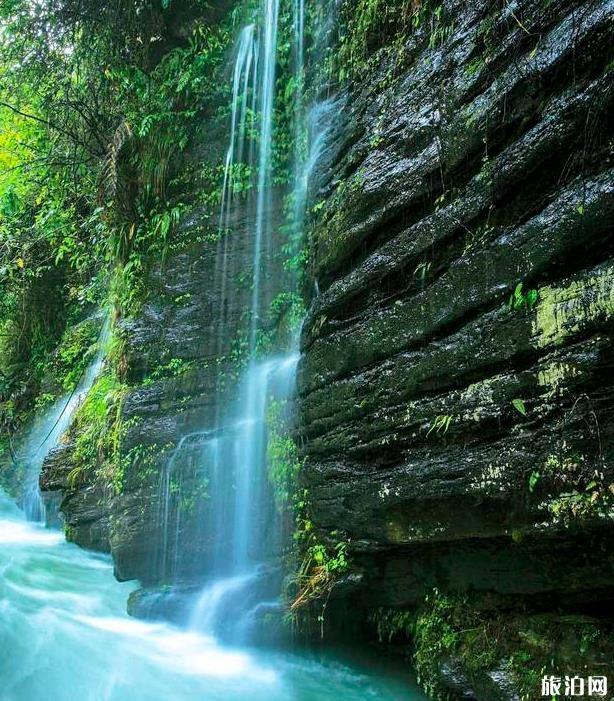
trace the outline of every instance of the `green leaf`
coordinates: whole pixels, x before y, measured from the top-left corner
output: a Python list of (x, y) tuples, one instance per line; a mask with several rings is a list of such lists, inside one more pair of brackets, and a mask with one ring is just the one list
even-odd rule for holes
[(522, 399), (517, 398), (512, 400), (512, 404), (517, 411), (524, 416), (527, 416), (527, 412), (525, 406), (525, 405)]
[(533, 471), (530, 476), (529, 479), (529, 492), (533, 492), (540, 478), (540, 473), (536, 471)]

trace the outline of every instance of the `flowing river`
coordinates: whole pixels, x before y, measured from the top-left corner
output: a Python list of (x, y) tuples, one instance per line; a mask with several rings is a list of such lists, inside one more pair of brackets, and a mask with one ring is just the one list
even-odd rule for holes
[(88, 552), (66, 542), (62, 533), (28, 521), (8, 497), (0, 492), (0, 700), (5, 701), (193, 701), (326, 701), (417, 701), (424, 698), (399, 669), (382, 668), (361, 660), (360, 665), (334, 659), (281, 652), (224, 647), (206, 635), (181, 630), (166, 624), (145, 622), (127, 616), (124, 602), (134, 585), (114, 580), (110, 558)]

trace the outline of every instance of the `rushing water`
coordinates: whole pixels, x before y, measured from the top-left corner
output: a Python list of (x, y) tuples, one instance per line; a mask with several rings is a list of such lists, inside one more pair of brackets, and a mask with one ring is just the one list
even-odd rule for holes
[(376, 669), (368, 673), (349, 664), (333, 660), (220, 646), (211, 636), (130, 618), (125, 612), (125, 603), (132, 586), (115, 581), (110, 560), (66, 543), (62, 534), (26, 520), (22, 512), (0, 491), (0, 698), (4, 701), (259, 701), (329, 701), (412, 701), (423, 698), (398, 671)]
[(25, 477), (22, 500), (24, 510), (29, 520), (45, 522), (47, 515), (46, 504), (39, 487), (39, 476), (44, 459), (58, 443), (61, 437), (69, 427), (77, 409), (89, 391), (100, 372), (103, 364), (110, 331), (110, 319), (104, 323), (98, 342), (95, 354), (74, 391), (62, 397), (51, 405), (34, 423), (18, 450), (17, 462), (25, 465)]
[(245, 163), (251, 169), (254, 159), (253, 143), (249, 142), (249, 150), (246, 154), (246, 143), (248, 136), (254, 128), (258, 91), (259, 63), (259, 43), (255, 25), (250, 23), (242, 29), (236, 46), (233, 73), (230, 129), (230, 138), (225, 160), (218, 230), (218, 242), (216, 256), (216, 285), (222, 303), (218, 305), (218, 331), (216, 353), (221, 354), (224, 346), (228, 320), (227, 314), (234, 296), (232, 286), (229, 281), (238, 271), (230, 268), (229, 261), (236, 261), (236, 237), (232, 236), (230, 231), (232, 207), (242, 187), (242, 180), (245, 176)]
[(266, 265), (270, 248), (270, 238), (272, 223), (269, 214), (271, 210), (271, 160), (273, 141), (273, 130), (277, 53), (277, 45), (279, 10), (279, 0), (263, 0), (262, 8), (263, 22), (261, 95), (260, 102), (260, 123), (256, 214), (254, 242), (250, 343), (250, 350), (255, 349), (261, 304), (260, 293), (263, 262), (263, 247), (266, 254), (264, 264)]
[[(181, 588), (190, 564), (184, 561), (181, 544), (188, 536), (203, 544), (204, 555), (199, 568), (205, 582), (187, 619), (188, 628), (238, 644), (252, 640), (260, 624), (274, 613), (279, 620), (282, 574), (280, 564), (284, 535), (267, 469), (267, 414), (274, 404), (292, 405), (298, 356), (296, 339), (284, 356), (274, 351), (266, 358), (257, 358), (258, 335), (272, 294), (296, 292), (296, 275), (288, 274), (270, 284), (275, 272), (271, 248), (273, 237), (278, 244), (277, 219), (273, 205), (273, 163), (279, 0), (262, 0), (259, 13), (240, 31), (233, 54), (229, 134), (220, 207), (216, 261), (216, 289), (220, 291), (215, 350), (220, 357), (227, 339), (237, 333), (235, 305), (250, 313), (242, 330), (247, 340), (248, 363), (230, 401), (221, 391), (223, 372), (218, 374), (215, 421), (182, 438), (160, 476), (158, 500), (162, 539), (156, 568), (158, 580)], [(334, 104), (331, 100), (321, 100), (307, 112), (303, 103), (305, 23), (305, 1), (295, 0), (293, 42), (295, 93), (292, 207), (286, 212), (294, 244), (300, 244), (311, 176), (321, 156), (329, 135)], [(206, 502), (189, 525), (179, 505), (185, 496), (206, 492)], [(235, 278), (238, 264), (252, 275), (249, 299), (239, 298)], [(242, 231), (232, 230), (237, 207), (244, 210), (249, 245), (241, 246)], [(242, 191), (246, 174), (250, 181), (247, 194)], [(264, 281), (274, 288), (264, 290)]]
[(211, 468), (209, 475), (210, 525), (213, 532), (226, 534), (216, 542), (210, 575), (211, 581), (202, 591), (191, 619), (192, 627), (207, 632), (221, 634), (235, 641), (245, 640), (249, 635), (252, 623), (257, 622), (258, 612), (275, 605), (280, 585), (278, 571), (266, 564), (279, 550), (279, 529), (266, 467), (266, 421), (267, 407), (272, 400), (284, 401), (292, 397), (298, 354), (251, 363), (247, 371), (236, 408), (227, 428), (215, 439), (210, 456)]
[[(272, 201), (272, 165), (279, 10), (279, 0), (262, 0), (259, 14), (239, 32), (233, 56), (229, 134), (220, 207), (216, 261), (216, 288), (220, 293), (215, 350), (220, 356), (228, 338), (238, 333), (229, 310), (238, 304), (249, 312), (243, 331), (247, 339), (248, 363), (231, 401), (222, 393), (223, 373), (218, 375), (215, 423), (182, 438), (165, 468), (159, 482), (159, 503), (162, 540), (156, 571), (164, 583), (180, 583), (183, 575), (181, 539), (188, 534), (210, 544), (201, 567), (206, 579), (189, 620), (189, 628), (237, 642), (247, 640), (259, 618), (279, 606), (281, 575), (278, 564), (281, 547), (281, 531), (267, 472), (267, 411), (272, 402), (287, 402), (292, 398), (298, 354), (293, 350), (282, 356), (276, 353), (262, 359), (256, 357), (258, 335), (271, 290), (264, 290), (264, 282), (271, 279), (271, 238), (274, 229)], [(206, 490), (207, 500), (196, 525), (186, 525), (178, 504), (183, 495)], [(295, 59), (297, 75), (303, 73), (304, 3), (298, 0), (295, 7)], [(249, 244), (237, 255), (241, 231), (233, 231), (234, 204), (245, 209)], [(249, 299), (237, 298), (236, 281), (237, 265), (252, 273)], [(242, 193), (245, 176), (250, 180), (249, 194)], [(297, 120), (303, 117), (297, 107)]]

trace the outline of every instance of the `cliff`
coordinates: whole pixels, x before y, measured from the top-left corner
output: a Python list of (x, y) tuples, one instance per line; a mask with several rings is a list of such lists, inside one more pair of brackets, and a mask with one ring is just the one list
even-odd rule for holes
[[(407, 626), (402, 614), (430, 597), (429, 612), (437, 611), (436, 597), (479, 612), (474, 627), (495, 627), (496, 650), (485, 665), (474, 662), (482, 650), (457, 632), (450, 602), (447, 617), (457, 639), (429, 650), (418, 629), (420, 671), (431, 690), (470, 688), (475, 698), (491, 699), (503, 689), (519, 668), (503, 641), (513, 637), (532, 663), (561, 652), (555, 641), (597, 625), (601, 641), (608, 637), (610, 619), (569, 621), (571, 615), (605, 613), (612, 599), (612, 353), (613, 304), (612, 223), (614, 204), (611, 163), (611, 2), (444, 3), (407, 29), (389, 30), (393, 8), (369, 15), (366, 1), (345, 4), (348, 16), (372, 18), (362, 36), (342, 27), (340, 42), (365, 41), (356, 76), (339, 96), (327, 167), (320, 171), (309, 243), (311, 271), (320, 288), (304, 324), (299, 379), (299, 423), (305, 463), (302, 473), (314, 526), (329, 545), (346, 541), (355, 570), (351, 583), (339, 587), (339, 597), (351, 597), (353, 616), (374, 619), (384, 636), (396, 637)], [(549, 633), (530, 632), (547, 612)]]

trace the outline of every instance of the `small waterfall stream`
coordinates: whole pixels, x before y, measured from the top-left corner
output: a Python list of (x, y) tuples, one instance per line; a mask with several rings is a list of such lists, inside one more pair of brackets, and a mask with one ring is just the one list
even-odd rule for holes
[(104, 361), (111, 326), (110, 319), (104, 322), (98, 341), (95, 354), (75, 389), (70, 393), (64, 395), (55, 402), (39, 417), (33, 423), (18, 451), (17, 462), (25, 466), (25, 474), (22, 504), (27, 520), (45, 523), (48, 517), (46, 503), (39, 488), (39, 477), (44, 460), (51, 450), (57, 446), (61, 437), (69, 427), (77, 409), (83, 401), (101, 371)]
[[(260, 125), (258, 141), (259, 147), (258, 166), (256, 218), (254, 227), (253, 268), (250, 335), (249, 340), (250, 352), (254, 352), (262, 301), (260, 297), (261, 289), (262, 267), (267, 265), (270, 249), (271, 219), (271, 163), (274, 113), (279, 9), (279, 0), (263, 0), (262, 13), (263, 34), (262, 47), (262, 66), (260, 108)], [(263, 262), (263, 247), (265, 256)]]
[(220, 536), (216, 542), (211, 572), (211, 583), (206, 585), (199, 597), (190, 620), (191, 627), (213, 634), (217, 633), (236, 642), (245, 639), (256, 609), (264, 602), (274, 605), (279, 595), (280, 579), (278, 570), (266, 564), (280, 549), (280, 529), (266, 470), (266, 411), (270, 400), (281, 401), (291, 399), (298, 354), (291, 355), (250, 363), (239, 394), (239, 399), (229, 419), (229, 424), (215, 440), (212, 455), (213, 461), (209, 485), (211, 525)]
[[(233, 330), (228, 313), (233, 304), (243, 303), (249, 312), (244, 330), (247, 340), (247, 360), (242, 378), (229, 402), (220, 372), (214, 424), (181, 439), (160, 479), (159, 497), (162, 537), (159, 570), (167, 583), (179, 582), (183, 517), (180, 509), (171, 505), (185, 474), (187, 460), (192, 465), (190, 479), (206, 486), (208, 500), (196, 536), (213, 541), (203, 566), (207, 579), (188, 620), (191, 628), (241, 643), (250, 637), (250, 623), (256, 621), (259, 612), (278, 606), (281, 578), (278, 562), (282, 548), (280, 523), (267, 473), (267, 409), (271, 402), (289, 402), (293, 396), (298, 355), (295, 342), (285, 354), (274, 353), (264, 358), (257, 357), (258, 337), (272, 292), (263, 286), (271, 277), (273, 221), (273, 148), (279, 8), (279, 0), (263, 0), (259, 14), (240, 31), (235, 47), (231, 89), (230, 134), (226, 152), (219, 217), (215, 288), (221, 290), (215, 350), (219, 356)], [(250, 299), (238, 300), (233, 284), (237, 269), (237, 233), (233, 229), (233, 212), (236, 205), (245, 207), (250, 260), (238, 257), (247, 270), (251, 270)], [(294, 208), (292, 229), (301, 228), (306, 182), (299, 145), (302, 127), (302, 99), (297, 98)], [(301, 86), (304, 60), (304, 1), (297, 0), (294, 10), (294, 56), (297, 85)], [(251, 188), (246, 197), (242, 191), (244, 172), (250, 173)]]

